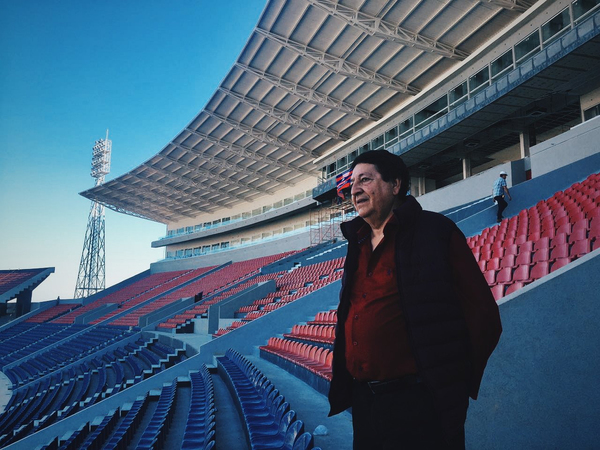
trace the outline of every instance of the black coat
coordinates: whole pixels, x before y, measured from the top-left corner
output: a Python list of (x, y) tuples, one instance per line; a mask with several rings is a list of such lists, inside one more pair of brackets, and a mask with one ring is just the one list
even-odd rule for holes
[[(419, 373), (432, 393), (446, 434), (450, 436), (464, 424), (469, 395), (476, 398), (484, 367), (499, 338), (501, 330), (498, 309), (489, 288), (460, 231), (452, 221), (443, 215), (423, 210), (414, 197), (409, 196), (395, 212), (399, 225), (396, 239), (395, 259), (401, 306), (406, 320), (410, 346), (416, 361)], [(356, 233), (365, 223), (361, 217), (342, 224), (342, 231), (348, 242), (348, 251), (344, 267), (333, 358), (333, 375), (329, 395), (331, 416), (351, 407), (352, 378), (346, 367), (344, 326), (350, 307), (350, 283), (357, 269), (359, 250)], [(458, 281), (477, 287), (477, 299), (469, 299), (465, 304), (476, 304), (475, 312), (470, 311), (465, 314), (463, 297), (466, 293), (457, 291)], [(460, 255), (451, 254), (451, 240), (456, 238), (458, 234), (466, 249), (461, 249)], [(456, 274), (456, 257), (468, 260), (461, 262), (462, 272)], [(473, 342), (474, 335), (468, 322), (473, 322), (478, 342)], [(484, 320), (491, 323), (477, 323)]]

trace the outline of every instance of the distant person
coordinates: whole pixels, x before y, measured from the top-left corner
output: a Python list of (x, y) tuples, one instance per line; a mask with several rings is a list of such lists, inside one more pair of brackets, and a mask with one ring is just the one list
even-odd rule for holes
[(508, 196), (509, 200), (513, 200), (511, 196), (508, 189), (506, 179), (508, 175), (505, 171), (501, 171), (498, 178), (495, 182), (493, 186), (492, 195), (494, 202), (498, 204), (497, 215), (497, 222), (500, 223), (503, 218), (502, 212), (507, 208), (508, 204), (504, 198), (505, 193)]
[(499, 310), (463, 234), (451, 220), (440, 214), (422, 210), (415, 198), (407, 194), (410, 180), (408, 170), (401, 158), (384, 150), (360, 154), (352, 164), (351, 199), (359, 217), (340, 225), (348, 242), (333, 353), (333, 374), (329, 392), (330, 416), (352, 408), (354, 450), (401, 449), (465, 449), (464, 425), (470, 396), (476, 398), (487, 361), (498, 342), (501, 331)]

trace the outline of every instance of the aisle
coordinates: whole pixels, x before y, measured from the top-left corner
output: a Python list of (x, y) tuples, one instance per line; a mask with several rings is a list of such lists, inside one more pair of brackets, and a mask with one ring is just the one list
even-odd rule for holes
[(10, 380), (4, 373), (0, 371), (0, 414), (3, 413), (12, 395), (12, 384)]

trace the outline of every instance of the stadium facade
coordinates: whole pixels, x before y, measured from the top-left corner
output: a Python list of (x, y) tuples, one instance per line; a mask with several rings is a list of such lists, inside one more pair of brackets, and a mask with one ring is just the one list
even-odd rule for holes
[[(509, 182), (516, 184), (549, 171), (552, 163), (540, 161), (536, 146), (598, 114), (599, 95), (596, 2), (545, 1), (423, 2), (366, 2), (360, 7), (334, 1), (269, 2), (240, 57), (202, 111), (158, 154), (130, 172), (82, 194), (115, 210), (167, 223), (167, 233), (151, 245), (165, 248), (165, 261), (155, 269), (195, 266), (204, 260), (223, 261), (308, 246), (336, 236), (338, 224), (347, 209), (337, 207), (335, 179), (360, 152), (383, 148), (401, 155), (412, 172), (412, 193), (431, 209), (445, 210), (486, 197), (500, 165), (511, 163)], [(556, 168), (597, 152), (594, 147), (548, 157)]]

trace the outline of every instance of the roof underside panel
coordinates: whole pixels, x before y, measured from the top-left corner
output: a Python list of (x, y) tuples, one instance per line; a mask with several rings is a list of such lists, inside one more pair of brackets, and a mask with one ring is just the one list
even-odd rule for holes
[(492, 2), (413, 0), (270, 0), (238, 59), (204, 108), (178, 135), (153, 157), (130, 172), (81, 194), (117, 211), (166, 223), (223, 209), (267, 195), (316, 175), (314, 160), (342, 142), (351, 138), (430, 85), (432, 81), (456, 65), (518, 16), (523, 11), (500, 8)]

